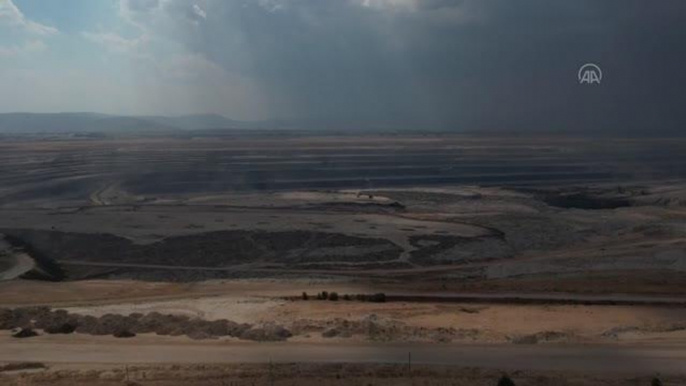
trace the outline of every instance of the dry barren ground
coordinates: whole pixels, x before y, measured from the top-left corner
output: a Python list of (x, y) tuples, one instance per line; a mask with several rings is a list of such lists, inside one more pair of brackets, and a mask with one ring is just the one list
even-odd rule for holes
[[(20, 281), (0, 284), (5, 298), (0, 307), (21, 307), (45, 305), (65, 310), (72, 314), (101, 317), (108, 314), (124, 315), (157, 313), (178, 315), (212, 321), (222, 319), (254, 325), (277, 324), (285, 327), (294, 335), (288, 341), (316, 343), (337, 342), (462, 342), (543, 344), (548, 343), (686, 343), (686, 308), (682, 305), (660, 306), (640, 305), (506, 304), (489, 302), (490, 298), (481, 303), (477, 300), (468, 303), (432, 301), (430, 296), (423, 302), (389, 301), (384, 303), (338, 300), (315, 300), (315, 293), (324, 290), (345, 294), (367, 293), (380, 290), (370, 285), (329, 282), (301, 282), (266, 280), (258, 281), (243, 280), (237, 281), (184, 284), (106, 281), (88, 281), (65, 283), (43, 283)], [(299, 300), (302, 292), (310, 293), (308, 301)], [(394, 289), (384, 288), (391, 299)], [(655, 298), (647, 297), (635, 300), (650, 300)]]
[[(409, 370), (405, 364), (273, 364), (270, 368), (269, 364), (213, 365), (134, 365), (126, 367), (119, 365), (50, 365), (45, 369), (31, 369), (20, 371), (0, 371), (0, 380), (8, 386), (33, 385), (53, 385), (60, 386), (83, 385), (105, 386), (126, 384), (133, 385), (168, 386), (204, 385), (213, 386), (240, 386), (263, 385), (294, 386), (386, 386), (409, 385), (444, 386), (494, 386), (503, 374), (501, 370), (482, 369), (442, 366), (415, 365)], [(551, 385), (568, 386), (595, 385), (613, 386), (628, 385), (650, 385), (653, 375), (614, 375), (564, 371), (515, 371), (508, 374), (519, 386), (547, 386)], [(661, 379), (664, 385), (674, 386), (686, 383), (686, 377), (663, 375)]]
[[(682, 294), (686, 269), (686, 241), (683, 173), (682, 142), (671, 140), (618, 140), (602, 142), (581, 138), (484, 138), (454, 135), (418, 136), (287, 136), (275, 137), (173, 139), (169, 138), (64, 139), (18, 139), (3, 143), (0, 170), (0, 233), (40, 262), (32, 274), (66, 281), (100, 278), (157, 281), (196, 281), (243, 278), (363, 278), (398, 284), (409, 282), (427, 290)], [(14, 273), (30, 268), (30, 264), (17, 264), (16, 250), (0, 261), (0, 269)]]
[[(397, 136), (383, 137), (200, 138), (192, 140), (153, 138), (14, 140), (0, 143), (0, 278), (0, 310), (5, 326), (34, 328), (39, 336), (17, 339), (6, 329), (0, 337), (0, 360), (14, 363), (41, 359), (48, 369), (1, 368), (0, 384), (119, 384), (123, 381), (154, 385), (188, 384), (251, 385), (274, 381), (278, 385), (479, 385), (493, 384), (504, 370), (511, 371), (518, 385), (647, 384), (655, 371), (665, 370), (667, 385), (682, 384), (686, 323), (686, 222), (683, 143), (665, 140), (599, 142), (581, 138), (479, 138), (460, 136)], [(252, 331), (278, 327), (283, 343), (246, 343), (247, 324)], [(271, 372), (263, 365), (237, 364), (242, 361), (265, 362), (265, 349), (282, 356)], [(344, 299), (344, 294), (386, 294), (386, 303)], [(110, 337), (120, 321), (139, 334), (126, 339)], [(418, 357), (411, 377), (404, 363), (406, 352), (415, 350)], [(316, 300), (320, 291), (337, 292), (339, 301)], [(393, 365), (373, 364), (384, 351)], [(222, 327), (214, 336), (203, 329)], [(128, 376), (121, 363), (131, 363)]]

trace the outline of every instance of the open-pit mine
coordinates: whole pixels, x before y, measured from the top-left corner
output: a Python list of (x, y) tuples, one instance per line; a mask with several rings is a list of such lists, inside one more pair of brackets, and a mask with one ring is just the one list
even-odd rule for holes
[[(437, 385), (470, 384), (514, 370), (527, 385), (623, 384), (659, 373), (673, 385), (684, 381), (686, 346), (686, 141), (679, 139), (611, 139), (527, 136), (504, 138), (441, 134), (323, 135), (286, 131), (265, 134), (180, 137), (159, 135), (98, 137), (70, 136), (6, 136), (0, 143), (0, 365), (0, 384), (65, 384), (76, 378), (98, 386), (133, 381), (143, 385), (264, 383), (274, 376), (278, 385), (399, 384), (417, 370)], [(287, 367), (296, 361), (302, 368), (297, 373)], [(368, 366), (364, 377), (354, 366)], [(415, 367), (407, 371), (408, 352)]]

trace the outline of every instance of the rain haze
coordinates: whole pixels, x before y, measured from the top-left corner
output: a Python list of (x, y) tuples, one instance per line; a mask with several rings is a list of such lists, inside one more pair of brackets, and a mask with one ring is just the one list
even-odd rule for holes
[[(686, 118), (682, 103), (686, 97), (684, 62), (686, 58), (686, 3), (676, 0), (650, 2), (638, 0), (582, 1), (428, 0), (123, 0), (51, 2), (36, 0), (1, 0), (0, 5), (0, 105), (4, 111), (51, 112), (84, 111), (132, 115), (155, 115), (215, 113), (239, 120), (292, 119), (322, 123), (322, 127), (353, 125), (436, 129), (461, 131), (490, 130), (667, 133), (680, 134)], [(580, 66), (589, 62), (599, 64), (606, 75), (600, 87), (580, 87), (576, 74)]]

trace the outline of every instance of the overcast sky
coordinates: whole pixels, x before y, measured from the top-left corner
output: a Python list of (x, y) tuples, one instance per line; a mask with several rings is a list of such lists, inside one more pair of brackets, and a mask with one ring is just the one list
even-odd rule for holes
[[(622, 130), (686, 129), (686, 0), (119, 0), (0, 0), (0, 111), (91, 111), (124, 114), (175, 114), (216, 112), (235, 119), (302, 118), (353, 122), (387, 122), (471, 130), (485, 129)], [(580, 85), (576, 76), (580, 65), (590, 62), (600, 65), (604, 76), (600, 85)]]

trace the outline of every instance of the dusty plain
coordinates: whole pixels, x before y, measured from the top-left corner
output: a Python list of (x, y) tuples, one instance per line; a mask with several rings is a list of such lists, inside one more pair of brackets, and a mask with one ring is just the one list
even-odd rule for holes
[[(681, 384), (686, 368), (676, 365), (686, 351), (686, 151), (684, 140), (593, 139), (552, 137), (489, 138), (449, 135), (317, 136), (283, 133), (266, 136), (175, 138), (160, 137), (118, 138), (5, 138), (0, 144), (0, 320), (7, 329), (0, 333), (0, 361), (9, 365), (0, 375), (8, 384), (112, 384), (128, 380), (143, 384), (266, 384), (276, 371), (275, 384), (455, 384), (493, 384), (504, 371), (519, 376), (518, 384), (646, 384), (656, 372), (664, 373), (666, 384)], [(165, 356), (164, 352), (182, 352), (181, 346), (198, 350), (197, 358), (211, 357), (215, 350), (230, 350), (235, 359), (195, 362)], [(598, 357), (575, 365), (573, 358), (585, 347), (596, 347)], [(31, 326), (40, 336), (22, 339), (11, 337), (12, 329)], [(113, 356), (100, 360), (87, 348), (112, 346)], [(408, 371), (403, 352), (415, 352), (416, 367)], [(150, 354), (130, 364), (127, 348)], [(379, 349), (378, 364), (362, 353), (369, 347)], [(39, 362), (46, 367), (15, 369), (11, 365)], [(425, 347), (447, 350), (438, 361)], [(122, 329), (135, 335), (125, 339), (110, 336)], [(558, 351), (561, 365), (544, 365)], [(70, 333), (47, 333), (65, 326), (75, 327)], [(336, 300), (321, 299), (322, 292), (336, 293)], [(473, 349), (475, 360), (455, 352)], [(136, 366), (127, 378), (121, 364)], [(322, 346), (334, 351), (317, 359)], [(264, 367), (273, 355), (276, 368)], [(282, 350), (301, 353), (290, 358)]]

